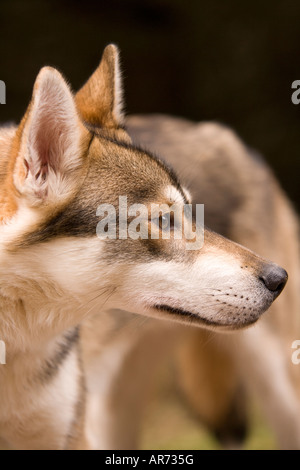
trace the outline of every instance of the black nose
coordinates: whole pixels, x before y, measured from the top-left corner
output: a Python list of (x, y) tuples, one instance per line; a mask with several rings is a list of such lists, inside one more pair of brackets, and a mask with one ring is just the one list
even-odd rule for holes
[(261, 280), (269, 290), (279, 295), (285, 286), (288, 278), (287, 272), (281, 267), (274, 264), (266, 264), (264, 267), (260, 276)]

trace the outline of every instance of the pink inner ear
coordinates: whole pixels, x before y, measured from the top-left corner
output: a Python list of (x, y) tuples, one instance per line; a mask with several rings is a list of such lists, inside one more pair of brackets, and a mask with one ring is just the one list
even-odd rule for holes
[(69, 129), (65, 118), (55, 105), (51, 111), (52, 116), (49, 115), (50, 111), (48, 108), (45, 112), (45, 107), (39, 111), (39, 115), (32, 131), (32, 145), (30, 145), (35, 154), (35, 158), (33, 157), (29, 165), (30, 172), (38, 179), (46, 180), (50, 168), (55, 172), (59, 172), (62, 162), (63, 156), (69, 141), (68, 134)]
[(44, 68), (37, 79), (31, 111), (28, 121), (28, 131), (24, 133), (26, 145), (26, 160), (24, 164), (28, 174), (27, 179), (30, 183), (30, 189), (40, 197), (45, 197), (49, 192), (54, 195), (63, 194), (66, 188), (66, 180), (72, 170), (79, 165), (79, 147), (80, 131), (78, 127), (79, 122), (73, 96), (63, 78), (58, 72), (50, 68)]

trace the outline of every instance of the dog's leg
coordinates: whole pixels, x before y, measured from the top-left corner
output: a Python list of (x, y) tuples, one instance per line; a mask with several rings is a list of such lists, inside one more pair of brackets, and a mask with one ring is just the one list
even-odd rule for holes
[(264, 414), (277, 439), (279, 447), (283, 449), (300, 449), (300, 410), (297, 392), (290, 373), (291, 359), (287, 354), (284, 343), (276, 336), (264, 321), (260, 324), (244, 332), (230, 335), (215, 335), (199, 330), (191, 331), (179, 352), (179, 362), (180, 370), (179, 381), (184, 392), (186, 398), (192, 409), (201, 419), (220, 439), (226, 446), (240, 444), (246, 430), (245, 389), (256, 396), (258, 403)]
[[(87, 364), (88, 374), (88, 385), (89, 397), (87, 409), (87, 435), (94, 449), (135, 449), (139, 447), (140, 430), (144, 407), (151, 392), (154, 377), (159, 365), (163, 364), (163, 360), (169, 355), (165, 354), (173, 343), (172, 326), (168, 322), (150, 320), (150, 325), (141, 325), (125, 326), (124, 330), (110, 341), (105, 343), (102, 353)], [(173, 332), (176, 334), (176, 327)]]
[(229, 352), (225, 349), (223, 344), (227, 337), (204, 330), (189, 328), (186, 333), (178, 351), (177, 360), (177, 374), (178, 384), (191, 410), (216, 436), (225, 448), (239, 448), (243, 442), (247, 432), (247, 399), (243, 385), (237, 373), (236, 366)]
[(287, 356), (285, 346), (266, 324), (262, 322), (259, 325), (241, 334), (239, 345), (236, 351), (237, 366), (248, 385), (258, 397), (259, 403), (276, 436), (281, 449), (300, 449), (300, 408), (296, 390), (292, 381), (291, 375), (289, 370), (291, 358)]
[[(86, 431), (93, 449), (107, 450), (122, 449), (135, 449), (137, 445), (137, 437), (140, 420), (143, 394), (140, 390), (142, 384), (140, 373), (136, 368), (135, 360), (131, 357), (134, 349), (129, 338), (116, 338), (110, 342), (106, 343), (102, 353), (98, 358), (88, 369), (88, 394)], [(136, 370), (136, 377), (131, 375)]]
[(90, 448), (84, 433), (85, 407), (85, 387), (80, 362), (80, 350), (69, 335), (69, 342), (65, 337), (53, 347), (45, 345), (45, 350), (31, 353), (20, 354), (15, 358), (8, 356), (6, 366), (1, 366), (0, 395), (1, 408), (0, 415), (0, 441), (3, 436), (5, 448), (11, 449), (38, 450), (85, 449)]

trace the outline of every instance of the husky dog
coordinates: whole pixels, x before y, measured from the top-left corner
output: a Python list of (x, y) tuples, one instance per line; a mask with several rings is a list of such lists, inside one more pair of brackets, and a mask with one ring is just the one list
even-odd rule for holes
[[(31, 101), (19, 127), (2, 128), (0, 135), (1, 262), (0, 267), (0, 338), (6, 345), (6, 365), (0, 365), (0, 437), (2, 446), (11, 449), (67, 449), (112, 448), (128, 424), (128, 413), (137, 408), (140, 378), (131, 381), (133, 371), (148, 367), (147, 335), (155, 335), (158, 352), (170, 323), (159, 319), (177, 322), (179, 331), (195, 332), (195, 328), (184, 328), (189, 325), (220, 331), (239, 330), (256, 322), (283, 290), (288, 276), (284, 269), (236, 243), (206, 228), (204, 246), (199, 250), (186, 250), (186, 240), (176, 238), (177, 228), (166, 214), (157, 216), (158, 238), (98, 239), (96, 229), (99, 219), (97, 209), (100, 204), (109, 204), (117, 208), (120, 196), (127, 196), (129, 205), (141, 203), (148, 207), (155, 203), (171, 206), (174, 202), (182, 207), (190, 202), (190, 197), (173, 172), (159, 158), (135, 145), (124, 128), (117, 47), (110, 45), (105, 50), (99, 67), (75, 97), (61, 74), (53, 68), (43, 67), (36, 80)], [(283, 196), (261, 163), (252, 163), (241, 144), (216, 125), (192, 130), (203, 143), (190, 151), (177, 145), (191, 124), (174, 121), (179, 126), (174, 153), (185, 162), (187, 153), (193, 157), (194, 197), (210, 206), (207, 221), (228, 235), (249, 242), (262, 238), (270, 252), (289, 266), (284, 250), (286, 245), (292, 251), (293, 240), (283, 243), (289, 228), (281, 222), (281, 217), (292, 217)], [(257, 342), (276, 342), (278, 360), (272, 369), (258, 371), (273, 398), (294, 398), (275, 334), (264, 337), (262, 327), (261, 336), (245, 337), (245, 351), (252, 355), (248, 370), (259, 369)], [(118, 333), (142, 315), (150, 320), (144, 328), (136, 328), (135, 335)], [(150, 146), (159, 149), (160, 127), (165, 125), (167, 140), (169, 122), (155, 118), (149, 129), (157, 134), (157, 143)], [(232, 162), (232, 175), (227, 174), (225, 160), (230, 152), (227, 140), (231, 138), (235, 153)], [(286, 307), (284, 318), (270, 316), (271, 323), (281, 319), (287, 333), (294, 319), (286, 317), (292, 307)], [(210, 162), (214, 144), (221, 153), (218, 172)], [(280, 391), (273, 391), (270, 383), (275, 373), (281, 377)], [(134, 351), (144, 337), (145, 354), (137, 358)], [(257, 177), (259, 182), (254, 189), (257, 205), (247, 191)], [(170, 239), (163, 239), (166, 224), (170, 230)], [(241, 168), (238, 158), (239, 153), (248, 166)], [(149, 231), (152, 221), (144, 219), (144, 228)], [(140, 129), (133, 119), (131, 133)], [(251, 214), (259, 221), (253, 230)], [(276, 229), (268, 227), (277, 216)], [(120, 401), (116, 400), (115, 391), (119, 387)], [(134, 416), (129, 434), (134, 435)], [(199, 151), (205, 154), (201, 165)], [(142, 125), (148, 126), (148, 120), (141, 119)], [(206, 166), (213, 171), (205, 176)], [(245, 221), (244, 227), (237, 222), (241, 218)], [(248, 206), (248, 216), (241, 211)], [(282, 246), (278, 253), (278, 239)]]

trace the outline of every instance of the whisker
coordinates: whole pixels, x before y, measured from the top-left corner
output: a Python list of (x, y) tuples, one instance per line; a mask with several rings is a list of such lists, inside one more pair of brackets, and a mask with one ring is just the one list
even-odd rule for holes
[(97, 291), (97, 295), (84, 302), (79, 304), (76, 309), (76, 312), (81, 309), (88, 307), (92, 302), (97, 300), (102, 296), (106, 294), (106, 293), (110, 291), (111, 287), (107, 286), (104, 287), (99, 289), (99, 288), (92, 291), (91, 290), (91, 294), (93, 294)]
[[(108, 299), (109, 297), (107, 298), (101, 306), (98, 306), (98, 302), (95, 302), (105, 294), (108, 292), (109, 292), (109, 296), (112, 295), (113, 291), (111, 294), (109, 287), (105, 292), (103, 292), (90, 301), (89, 304), (94, 301), (96, 304), (91, 306), (91, 308), (85, 312), (85, 316), (89, 315), (93, 309), (97, 307), (100, 311), (101, 310)], [(85, 306), (86, 308), (86, 305)]]

